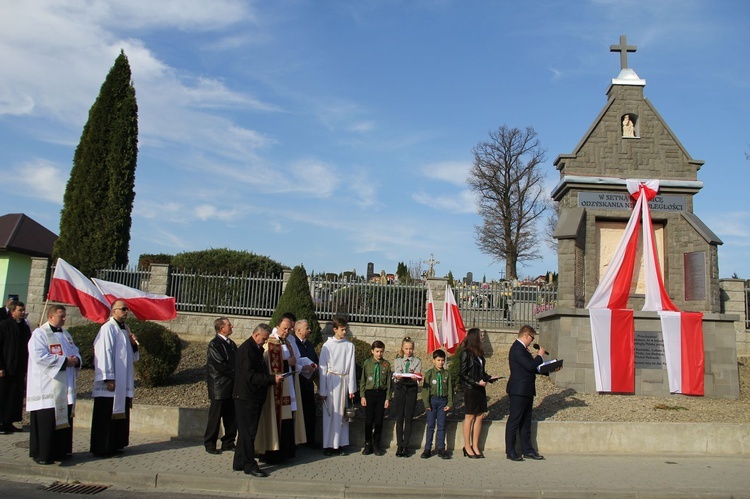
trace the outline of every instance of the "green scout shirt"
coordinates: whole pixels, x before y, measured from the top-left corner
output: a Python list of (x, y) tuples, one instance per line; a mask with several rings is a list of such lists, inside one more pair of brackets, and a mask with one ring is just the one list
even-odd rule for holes
[(365, 397), (365, 390), (376, 389), (385, 389), (386, 393), (390, 393), (391, 387), (391, 381), (392, 373), (390, 364), (387, 360), (383, 359), (380, 362), (380, 386), (375, 386), (375, 366), (378, 363), (373, 356), (363, 362), (362, 374), (359, 385), (360, 396)]
[[(438, 396), (438, 368), (432, 367), (424, 374), (422, 396), (425, 407), (430, 407), (430, 396)], [(441, 396), (447, 397), (447, 404), (449, 407), (453, 407), (453, 385), (450, 373), (447, 369), (444, 368), (439, 371), (442, 378), (442, 385)]]

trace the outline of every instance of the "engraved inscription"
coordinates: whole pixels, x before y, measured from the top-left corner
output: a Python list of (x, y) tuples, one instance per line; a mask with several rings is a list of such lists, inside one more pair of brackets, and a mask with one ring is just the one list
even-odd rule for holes
[(666, 369), (666, 363), (664, 349), (664, 344), (661, 332), (657, 331), (634, 331), (635, 349), (635, 367), (642, 369)]

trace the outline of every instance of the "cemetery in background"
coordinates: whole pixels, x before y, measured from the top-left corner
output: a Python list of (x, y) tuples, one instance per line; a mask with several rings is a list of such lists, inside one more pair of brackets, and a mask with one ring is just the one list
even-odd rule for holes
[[(280, 298), (291, 271), (287, 269), (282, 276), (234, 275), (208, 275), (176, 269), (166, 264), (153, 264), (147, 269), (129, 268), (99, 270), (96, 277), (154, 293), (165, 294), (176, 297), (178, 319), (161, 323), (185, 339), (209, 339), (213, 337), (213, 320), (219, 316), (231, 316), (235, 329), (235, 338), (248, 338), (256, 324), (269, 320)], [(447, 278), (428, 278), (421, 282), (406, 284), (367, 282), (363, 279), (330, 280), (324, 276), (308, 276), (310, 291), (325, 337), (331, 334), (330, 321), (334, 315), (347, 316), (353, 336), (369, 343), (377, 339), (384, 341), (390, 351), (397, 351), (404, 335), (416, 339), (418, 352), (425, 350), (425, 325), (427, 289), (432, 289), (437, 317), (441, 318)], [(519, 327), (525, 323), (538, 327), (538, 316), (556, 307), (558, 291), (554, 285), (523, 285), (509, 281), (474, 284), (455, 283), (452, 288), (466, 328), (477, 327), (486, 331), (485, 345), (489, 354), (513, 341)], [(727, 279), (722, 289), (723, 299), (731, 306), (726, 313), (742, 313), (738, 330), (738, 354), (747, 354), (746, 321), (750, 291), (741, 280)], [(43, 315), (44, 301), (53, 267), (47, 258), (33, 258), (27, 307), (32, 321)], [(88, 322), (75, 309), (70, 311), (68, 327)]]

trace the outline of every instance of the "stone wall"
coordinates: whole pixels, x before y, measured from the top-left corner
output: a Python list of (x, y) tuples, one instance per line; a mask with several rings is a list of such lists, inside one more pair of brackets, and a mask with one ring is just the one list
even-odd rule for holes
[[(540, 328), (548, 335), (550, 350), (565, 361), (564, 368), (560, 372), (551, 374), (551, 378), (556, 386), (572, 388), (580, 392), (592, 393), (596, 392), (590, 322), (588, 311), (579, 309), (557, 309), (540, 315)], [(737, 398), (739, 394), (739, 378), (737, 366), (737, 355), (736, 334), (734, 328), (736, 316), (705, 313), (703, 324), (705, 360), (705, 396), (721, 398)], [(635, 375), (635, 394), (650, 396), (670, 396), (666, 369), (637, 369)], [(660, 319), (655, 312), (639, 312), (634, 313), (636, 331), (661, 331)]]
[(750, 333), (745, 327), (746, 320), (745, 281), (738, 279), (720, 279), (721, 291), (721, 313), (726, 314), (738, 315), (739, 320), (735, 321), (734, 326), (737, 354), (741, 356), (746, 356), (750, 355)]

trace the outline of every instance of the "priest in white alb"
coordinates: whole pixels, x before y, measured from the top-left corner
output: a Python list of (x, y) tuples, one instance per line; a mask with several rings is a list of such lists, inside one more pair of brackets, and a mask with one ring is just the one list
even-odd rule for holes
[(118, 300), (113, 303), (110, 320), (103, 324), (94, 342), (94, 384), (93, 391), (94, 403), (91, 428), (90, 452), (99, 457), (108, 457), (122, 453), (124, 448), (129, 444), (130, 409), (134, 395), (134, 362), (140, 359), (137, 339), (126, 324), (129, 309), (124, 301)]
[(61, 305), (52, 305), (48, 312), (48, 321), (33, 331), (28, 346), (29, 355), (26, 394), (26, 408), (30, 413), (30, 435), (29, 456), (40, 464), (50, 464), (70, 458), (72, 454), (73, 422), (76, 394), (76, 381), (82, 362), (81, 355), (70, 334), (63, 328), (66, 318), (66, 309)]
[(357, 389), (355, 366), (355, 349), (353, 344), (345, 338), (348, 324), (344, 318), (336, 317), (332, 320), (334, 336), (328, 339), (321, 349), (319, 364), (320, 382), (318, 393), (323, 402), (323, 439), (324, 455), (347, 454), (342, 448), (349, 444), (349, 423), (344, 417), (344, 412), (348, 401), (353, 398)]

